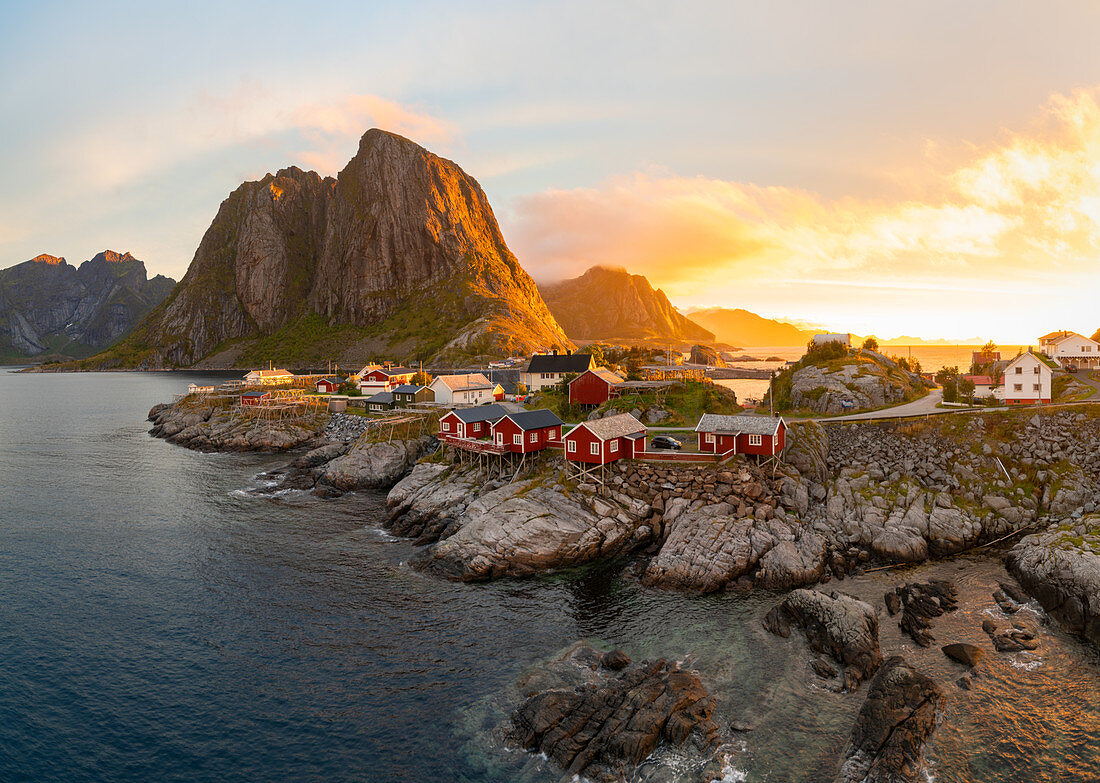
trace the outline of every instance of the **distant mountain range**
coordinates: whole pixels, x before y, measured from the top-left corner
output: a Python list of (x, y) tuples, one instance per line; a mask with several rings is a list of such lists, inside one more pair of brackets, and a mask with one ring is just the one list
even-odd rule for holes
[(176, 282), (161, 275), (148, 279), (145, 264), (131, 255), (107, 250), (74, 268), (64, 258), (45, 254), (0, 271), (0, 361), (15, 362), (67, 359), (85, 357), (110, 345), (130, 332), (134, 326), (169, 294)]
[(688, 312), (691, 319), (714, 333), (718, 341), (740, 347), (767, 346), (797, 346), (805, 344), (814, 334), (823, 330), (806, 330), (786, 322), (766, 318), (746, 310), (716, 307)]
[(239, 186), (223, 201), (180, 284), (129, 337), (105, 352), (81, 363), (82, 368), (236, 367), (264, 365), (269, 361), (301, 367), (336, 360), (342, 364), (382, 357), (408, 361), (459, 362), (552, 348), (575, 348), (545, 305), (532, 279), (509, 250), (482, 187), (458, 166), (397, 135), (373, 128), (362, 136), (357, 153), (335, 179), (292, 167)]
[(569, 338), (576, 340), (709, 342), (715, 339), (714, 333), (685, 317), (672, 305), (662, 290), (653, 288), (645, 276), (628, 273), (625, 269), (594, 266), (578, 277), (550, 284), (539, 285), (539, 289), (548, 307)]

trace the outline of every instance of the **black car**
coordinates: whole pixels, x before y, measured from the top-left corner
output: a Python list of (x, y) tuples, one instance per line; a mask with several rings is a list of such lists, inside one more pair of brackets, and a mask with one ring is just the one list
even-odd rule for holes
[(1078, 368), (1074, 365), (1068, 365), (1064, 368), (1067, 373), (1078, 373)]
[(658, 435), (652, 438), (651, 447), (655, 449), (663, 449), (680, 450), (682, 447), (682, 443), (678, 440), (669, 436)]

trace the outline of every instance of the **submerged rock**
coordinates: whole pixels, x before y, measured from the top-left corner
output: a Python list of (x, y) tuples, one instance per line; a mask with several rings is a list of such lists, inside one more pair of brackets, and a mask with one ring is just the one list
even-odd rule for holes
[[(713, 752), (718, 744), (718, 727), (713, 718), (715, 700), (695, 674), (666, 659), (640, 663), (613, 674), (597, 666), (602, 656), (583, 643), (568, 649), (548, 678), (534, 680), (538, 685), (550, 685), (531, 694), (513, 713), (511, 739), (525, 750), (542, 753), (568, 775), (578, 775), (593, 781), (622, 781), (661, 744), (680, 746), (690, 741), (697, 750)], [(519, 686), (526, 692), (532, 691), (532, 677), (524, 677)], [(575, 671), (562, 672), (567, 666)]]
[(957, 609), (957, 591), (954, 585), (947, 581), (934, 579), (924, 583), (911, 583), (898, 587), (894, 591), (900, 601), (902, 614), (899, 626), (903, 632), (907, 634), (920, 646), (927, 647), (935, 640), (930, 631), (932, 619)]
[(935, 682), (915, 670), (899, 655), (886, 660), (870, 684), (867, 698), (861, 709), (834, 783), (914, 783), (922, 779), (924, 745), (936, 727), (937, 712), (944, 702), (944, 695)]
[(765, 628), (777, 635), (788, 637), (792, 625), (802, 628), (811, 648), (815, 651), (828, 654), (844, 667), (842, 689), (848, 691), (854, 690), (880, 666), (882, 659), (878, 636), (878, 618), (872, 606), (851, 596), (835, 592), (828, 594), (813, 590), (799, 589), (793, 591), (778, 605), (772, 609), (764, 619)]
[(946, 656), (958, 662), (971, 667), (976, 666), (984, 654), (984, 651), (979, 647), (965, 643), (953, 643), (942, 647), (941, 650)]

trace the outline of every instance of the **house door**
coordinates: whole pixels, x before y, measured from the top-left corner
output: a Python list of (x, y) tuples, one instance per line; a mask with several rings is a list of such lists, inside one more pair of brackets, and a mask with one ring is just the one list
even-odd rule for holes
[(496, 444), (499, 446), (503, 446), (504, 442), (504, 437), (503, 433), (499, 432), (496, 435)]

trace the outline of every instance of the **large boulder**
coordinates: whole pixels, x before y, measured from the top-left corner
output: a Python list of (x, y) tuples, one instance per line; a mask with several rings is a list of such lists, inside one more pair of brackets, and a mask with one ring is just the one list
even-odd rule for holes
[(923, 749), (936, 724), (937, 712), (944, 702), (944, 695), (935, 682), (915, 670), (899, 655), (886, 660), (870, 684), (867, 698), (860, 711), (834, 783), (913, 783), (923, 779)]
[[(718, 727), (713, 718), (715, 701), (696, 675), (663, 658), (615, 671), (598, 665), (604, 657), (583, 643), (568, 649), (552, 672), (523, 677), (519, 686), (529, 695), (512, 714), (511, 740), (527, 751), (542, 753), (566, 774), (594, 781), (619, 781), (632, 778), (633, 770), (662, 744), (680, 746), (690, 741), (698, 751), (714, 750), (718, 743)], [(561, 671), (569, 665), (574, 671)]]
[(1048, 613), (1069, 631), (1100, 645), (1100, 515), (1092, 514), (1082, 518), (1024, 538), (1011, 550), (1006, 559), (1008, 569), (1029, 594), (1035, 597)]
[(694, 364), (700, 364), (718, 367), (727, 367), (726, 363), (715, 348), (700, 344), (692, 346), (690, 353), (690, 362)]
[(853, 690), (876, 670), (883, 660), (879, 644), (877, 614), (872, 606), (856, 598), (837, 592), (826, 593), (814, 590), (799, 589), (793, 591), (765, 617), (764, 625), (771, 632), (784, 637), (789, 637), (791, 626), (801, 627), (812, 650), (827, 654), (844, 666), (842, 689), (848, 691)]
[(407, 474), (418, 460), (438, 444), (433, 436), (424, 436), (415, 440), (400, 440), (373, 442), (363, 437), (342, 456), (338, 456), (327, 463), (318, 481), (346, 492), (365, 489), (381, 489), (391, 487)]

